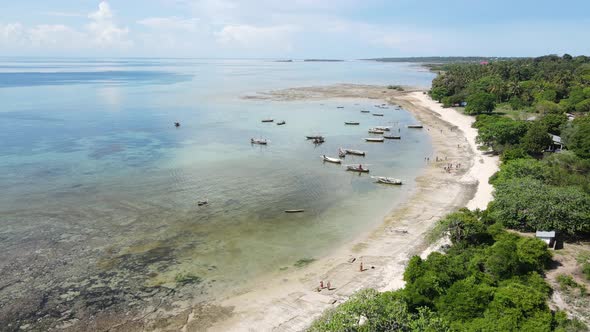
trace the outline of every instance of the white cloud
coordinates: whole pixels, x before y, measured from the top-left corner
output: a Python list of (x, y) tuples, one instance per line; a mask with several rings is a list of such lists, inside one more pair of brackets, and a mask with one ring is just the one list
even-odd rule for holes
[(300, 28), (290, 25), (285, 25), (261, 27), (250, 25), (228, 25), (216, 34), (218, 43), (226, 47), (263, 50), (267, 51), (272, 49), (284, 51), (289, 51), (293, 48), (291, 37)]
[(153, 17), (151, 18), (147, 18), (137, 21), (138, 24), (145, 26), (152, 29), (161, 30), (176, 30), (193, 31), (197, 30), (199, 19), (193, 18), (189, 19), (185, 19), (176, 17)]
[(114, 16), (109, 4), (105, 1), (102, 1), (99, 5), (98, 10), (89, 14), (88, 17), (92, 22), (87, 25), (87, 28), (94, 44), (103, 47), (117, 46), (120, 47), (128, 47), (133, 43), (128, 39), (129, 29), (119, 27), (113, 20)]

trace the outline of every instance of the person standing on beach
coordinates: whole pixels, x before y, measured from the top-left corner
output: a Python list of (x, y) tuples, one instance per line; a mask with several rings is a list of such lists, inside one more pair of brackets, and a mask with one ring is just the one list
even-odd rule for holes
[(360, 264), (360, 272), (363, 272), (364, 271), (363, 267), (363, 263), (361, 261)]

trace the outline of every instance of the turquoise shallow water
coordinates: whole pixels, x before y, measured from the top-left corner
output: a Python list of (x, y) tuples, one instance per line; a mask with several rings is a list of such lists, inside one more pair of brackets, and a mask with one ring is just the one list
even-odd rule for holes
[[(0, 200), (0, 272), (5, 279), (17, 278), (22, 273), (15, 265), (35, 270), (40, 256), (49, 267), (64, 259), (69, 263), (38, 278), (81, 281), (87, 275), (111, 271), (104, 278), (120, 278), (126, 282), (112, 284), (116, 288), (131, 282), (140, 285), (176, 285), (178, 273), (195, 275), (223, 287), (236, 288), (258, 276), (290, 266), (301, 258), (318, 258), (379, 223), (382, 217), (410, 192), (431, 148), (428, 136), (423, 131), (405, 129), (405, 125), (416, 121), (404, 110), (387, 109), (383, 118), (359, 113), (362, 108), (374, 110), (371, 100), (336, 100), (287, 102), (240, 99), (244, 95), (273, 89), (339, 83), (429, 85), (433, 75), (413, 65), (358, 61), (329, 63), (282, 63), (265, 60), (206, 60), (138, 59), (116, 60), (6, 59), (0, 59), (0, 185), (3, 191)], [(367, 150), (367, 157), (347, 157), (345, 163), (369, 163), (372, 175), (395, 176), (407, 183), (400, 188), (377, 185), (367, 176), (345, 172), (343, 166), (321, 163), (320, 154), (336, 156), (339, 146)], [(379, 144), (362, 142), (368, 128), (377, 125), (399, 126), (402, 139)], [(303, 136), (320, 132), (328, 138), (325, 144), (316, 147)], [(270, 145), (263, 147), (249, 145), (250, 137), (267, 137)], [(284, 127), (259, 122), (266, 117), (288, 121)], [(305, 214), (287, 215), (282, 210), (304, 208)], [(10, 287), (0, 290), (0, 300), (12, 293)], [(209, 199), (209, 206), (197, 207), (196, 200)], [(361, 121), (361, 126), (343, 126), (349, 120)], [(183, 124), (174, 129), (174, 120)]]

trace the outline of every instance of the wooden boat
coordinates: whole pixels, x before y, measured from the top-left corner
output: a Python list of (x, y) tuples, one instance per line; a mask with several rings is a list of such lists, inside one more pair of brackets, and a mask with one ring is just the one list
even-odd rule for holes
[(345, 107), (343, 106), (337, 106), (338, 109), (342, 109)]
[(362, 167), (362, 165), (347, 165), (347, 171), (351, 171), (363, 173), (369, 173), (369, 169), (367, 168)]
[(257, 139), (251, 138), (251, 144), (266, 145), (267, 145), (267, 140), (265, 139)]
[(413, 128), (418, 129), (423, 128), (423, 125), (419, 124), (414, 124), (412, 125), (408, 125), (407, 128)]
[(384, 116), (384, 114), (382, 113), (374, 113), (371, 115), (376, 116)]
[(276, 123), (278, 125), (285, 125), (286, 123), (286, 121), (281, 121)]
[(313, 135), (309, 136), (306, 136), (306, 139), (310, 140), (315, 139), (324, 139), (324, 137), (320, 135)]
[(391, 127), (387, 126), (377, 126), (375, 127), (374, 128), (374, 129), (384, 131), (390, 131)]
[(288, 213), (301, 213), (305, 211), (306, 210), (300, 209), (289, 209), (291, 210), (286, 210), (283, 212)]
[(368, 133), (373, 134), (384, 134), (384, 131), (373, 128), (371, 129), (370, 130), (369, 128)]
[(389, 135), (384, 135), (383, 138), (388, 139), (401, 139), (401, 136)]
[(362, 110), (359, 112), (364, 113), (370, 113), (370, 111), (366, 110)]
[(274, 122), (274, 119), (265, 119), (261, 120), (261, 122), (266, 123)]
[(323, 155), (319, 157), (321, 157), (323, 161), (333, 163), (339, 164), (341, 163), (341, 159), (330, 157)]
[(344, 149), (344, 152), (347, 154), (362, 156), (365, 156), (366, 153), (364, 151), (349, 149)]
[(365, 141), (370, 142), (384, 142), (384, 138), (382, 137), (378, 137), (380, 138), (365, 138)]
[(391, 177), (385, 177), (373, 176), (372, 178), (376, 180), (376, 182), (384, 184), (397, 185), (402, 185), (402, 181), (400, 179), (396, 179)]
[(199, 206), (203, 206), (208, 204), (208, 200), (204, 200), (202, 201), (198, 201), (197, 204)]
[(345, 125), (358, 125), (361, 123), (357, 122), (345, 122)]

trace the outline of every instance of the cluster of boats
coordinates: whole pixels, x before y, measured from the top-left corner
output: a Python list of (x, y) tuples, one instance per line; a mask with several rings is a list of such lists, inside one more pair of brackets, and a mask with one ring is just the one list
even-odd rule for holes
[[(338, 153), (340, 158), (330, 157), (325, 155), (319, 156), (323, 161), (336, 164), (342, 164), (343, 160), (346, 155), (350, 155), (365, 156), (366, 152), (358, 150), (350, 149), (346, 149), (340, 148)], [(377, 183), (396, 185), (402, 185), (402, 180), (390, 177), (375, 176), (371, 178), (376, 180)], [(346, 171), (349, 171), (361, 173), (369, 173), (370, 169), (362, 164), (354, 165), (346, 165)]]

